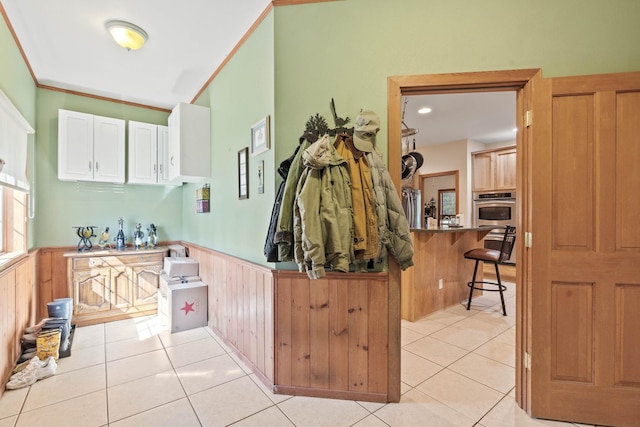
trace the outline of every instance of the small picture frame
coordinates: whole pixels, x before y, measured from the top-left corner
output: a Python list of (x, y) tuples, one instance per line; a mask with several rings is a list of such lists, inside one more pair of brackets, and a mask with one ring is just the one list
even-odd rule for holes
[(258, 194), (263, 194), (264, 192), (264, 160), (260, 160), (258, 163), (257, 172), (258, 186), (257, 190)]
[(249, 195), (248, 164), (248, 146), (238, 151), (238, 199), (248, 199)]
[(256, 123), (252, 126), (251, 131), (251, 151), (252, 157), (256, 155), (269, 150), (270, 148), (270, 136), (269, 117), (268, 115)]

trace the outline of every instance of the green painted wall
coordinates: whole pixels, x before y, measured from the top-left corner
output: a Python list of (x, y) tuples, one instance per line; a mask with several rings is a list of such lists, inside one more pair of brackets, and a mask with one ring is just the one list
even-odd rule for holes
[(386, 149), (387, 76), (536, 68), (542, 68), (545, 77), (640, 70), (640, 1), (634, 0), (486, 0), (480, 1), (458, 0), (346, 0), (294, 6), (278, 7), (275, 12), (276, 110), (279, 119), (276, 124), (276, 161), (287, 157), (310, 114), (320, 113), (332, 124), (329, 104), (331, 97), (335, 98), (338, 115), (354, 118), (361, 109), (372, 109), (381, 116), (382, 128), (377, 142)]
[[(4, 20), (0, 18), (0, 88), (11, 101), (33, 128), (36, 129), (36, 87), (28, 68)], [(36, 247), (35, 242), (34, 221), (29, 220), (27, 228), (28, 236), (28, 249)], [(34, 148), (37, 135), (37, 131), (35, 135), (30, 135), (28, 141), (28, 153), (29, 159), (33, 159)], [(29, 178), (33, 176), (33, 171), (29, 170)]]
[[(36, 88), (3, 21), (0, 25), (0, 85), (37, 130), (36, 217), (35, 246), (58, 246), (78, 243), (71, 227), (78, 225), (116, 226), (118, 216), (126, 218), (128, 236), (135, 221), (159, 223), (161, 240), (183, 239), (265, 265), (262, 251), (279, 177), (275, 171), (278, 164), (292, 153), (310, 115), (321, 113), (331, 124), (330, 101), (334, 97), (338, 114), (354, 119), (360, 109), (374, 109), (383, 121), (377, 144), (386, 155), (387, 76), (534, 68), (541, 68), (545, 77), (640, 70), (640, 24), (640, 3), (636, 0), (485, 0), (477, 3), (466, 0), (348, 0), (274, 8), (196, 102), (211, 107), (212, 135), (211, 159), (213, 174), (211, 179), (174, 189), (126, 185), (123, 194), (78, 191), (77, 184), (57, 181), (57, 108), (64, 108), (132, 120), (165, 123), (167, 114)], [(272, 150), (249, 159), (249, 200), (237, 200), (237, 151), (250, 145), (250, 127), (267, 114), (271, 117)], [(211, 183), (211, 213), (195, 214), (195, 188)], [(257, 194), (257, 161), (265, 160), (265, 194)]]
[[(249, 199), (238, 200), (238, 172), (237, 159), (238, 151), (245, 147), (251, 147), (251, 126), (269, 114), (271, 123), (275, 122), (274, 101), (274, 42), (273, 13), (270, 13), (198, 99), (197, 103), (211, 107), (212, 132), (211, 136), (212, 178), (198, 183), (185, 186), (183, 198), (183, 239), (255, 262), (266, 263), (262, 250), (269, 222), (269, 217), (275, 195), (274, 149), (254, 156), (249, 155)], [(195, 190), (204, 183), (211, 184), (211, 213), (195, 213)], [(259, 161), (265, 161), (264, 194), (258, 194), (257, 170)]]
[(179, 240), (182, 236), (182, 187), (170, 187), (123, 184), (121, 194), (110, 189), (104, 190), (105, 184), (68, 182), (57, 180), (58, 138), (58, 108), (116, 118), (166, 125), (168, 113), (51, 90), (37, 89), (37, 116), (36, 127), (38, 135), (36, 150), (37, 171), (35, 184), (36, 206), (36, 245), (40, 247), (76, 245), (79, 240), (72, 227), (94, 225), (98, 227), (97, 232), (109, 225), (113, 238), (118, 225), (117, 219), (122, 216), (128, 243), (132, 243), (132, 235), (136, 223), (140, 222), (145, 230), (151, 222), (157, 225), (159, 240)]

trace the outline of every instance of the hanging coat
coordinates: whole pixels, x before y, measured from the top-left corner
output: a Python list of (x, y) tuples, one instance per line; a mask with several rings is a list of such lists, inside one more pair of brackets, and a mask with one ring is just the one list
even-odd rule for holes
[(305, 150), (302, 155), (303, 169), (296, 190), (296, 201), (294, 208), (295, 259), (301, 272), (306, 272), (311, 280), (325, 277), (325, 264), (329, 265), (333, 271), (348, 272), (350, 263), (353, 258), (352, 244), (353, 234), (351, 183), (348, 164), (337, 152), (328, 135), (325, 135)]

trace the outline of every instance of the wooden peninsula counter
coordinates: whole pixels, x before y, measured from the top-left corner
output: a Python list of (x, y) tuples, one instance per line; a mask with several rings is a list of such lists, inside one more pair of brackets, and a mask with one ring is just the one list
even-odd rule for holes
[[(412, 322), (431, 313), (459, 303), (468, 298), (468, 290), (467, 283), (471, 280), (473, 273), (474, 261), (464, 258), (464, 252), (474, 248), (483, 247), (483, 239), (490, 230), (486, 228), (472, 228), (463, 227), (443, 229), (410, 229), (414, 247), (414, 267), (402, 272), (401, 279), (401, 318)], [(482, 274), (481, 268), (478, 274)], [(475, 293), (480, 294), (480, 290)]]

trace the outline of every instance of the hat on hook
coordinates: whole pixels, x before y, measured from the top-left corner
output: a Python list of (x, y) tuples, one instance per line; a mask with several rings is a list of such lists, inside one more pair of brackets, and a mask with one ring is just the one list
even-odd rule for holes
[(354, 128), (353, 139), (354, 146), (359, 150), (365, 152), (372, 152), (375, 145), (375, 138), (377, 133), (380, 129), (380, 120), (378, 116), (375, 112), (369, 110), (365, 110), (360, 112), (356, 119)]

